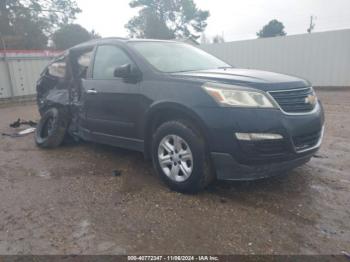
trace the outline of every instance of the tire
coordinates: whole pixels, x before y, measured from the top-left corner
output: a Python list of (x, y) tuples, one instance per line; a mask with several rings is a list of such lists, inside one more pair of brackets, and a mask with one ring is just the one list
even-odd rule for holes
[(53, 148), (57, 147), (62, 144), (66, 134), (68, 123), (67, 118), (67, 114), (63, 110), (58, 108), (52, 107), (47, 110), (43, 113), (42, 117), (37, 126), (35, 134), (35, 141), (38, 146), (42, 148)]
[(152, 144), (152, 159), (154, 168), (163, 181), (167, 184), (170, 189), (184, 193), (195, 193), (205, 188), (212, 181), (214, 177), (211, 171), (210, 164), (204, 140), (199, 133), (189, 124), (184, 121), (179, 120), (162, 123), (153, 135)]

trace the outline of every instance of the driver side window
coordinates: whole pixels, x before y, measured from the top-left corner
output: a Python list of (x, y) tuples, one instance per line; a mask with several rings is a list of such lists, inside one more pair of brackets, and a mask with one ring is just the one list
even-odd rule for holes
[(111, 79), (115, 79), (114, 74), (115, 69), (126, 64), (132, 64), (132, 61), (122, 49), (116, 46), (110, 45), (106, 45), (102, 46), (98, 46), (96, 53), (93, 69), (93, 79), (106, 80)]

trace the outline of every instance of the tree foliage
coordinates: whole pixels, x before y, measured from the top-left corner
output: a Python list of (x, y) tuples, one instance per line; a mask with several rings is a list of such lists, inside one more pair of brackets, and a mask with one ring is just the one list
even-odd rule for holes
[(52, 38), (55, 48), (60, 50), (64, 50), (69, 48), (86, 41), (90, 40), (94, 37), (98, 37), (94, 31), (90, 33), (84, 28), (81, 26), (77, 24), (68, 24), (63, 26), (54, 33)]
[(267, 24), (258, 32), (257, 31), (257, 36), (260, 38), (271, 37), (280, 36), (284, 36), (287, 34), (284, 30), (285, 27), (284, 26), (281, 22), (275, 19), (273, 20), (272, 20)]
[(129, 30), (130, 36), (140, 38), (172, 39), (175, 38), (186, 38), (191, 37), (197, 40), (200, 36), (200, 33), (204, 32), (207, 25), (207, 21), (210, 12), (199, 9), (196, 5), (193, 0), (132, 0), (130, 3), (130, 7), (135, 8), (140, 8), (139, 14), (131, 19), (125, 27)]
[[(75, 17), (77, 13), (81, 12), (76, 3), (75, 0), (0, 0), (0, 30), (9, 48), (35, 48), (42, 48), (46, 46), (48, 36), (61, 25), (71, 22)], [(11, 39), (16, 39), (16, 41), (11, 41)]]

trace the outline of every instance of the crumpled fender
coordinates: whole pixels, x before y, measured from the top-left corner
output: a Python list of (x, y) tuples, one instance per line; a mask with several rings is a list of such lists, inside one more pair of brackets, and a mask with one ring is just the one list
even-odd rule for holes
[(47, 94), (47, 95), (38, 99), (38, 100), (39, 111), (41, 115), (47, 108), (54, 106), (67, 107), (69, 106), (69, 90), (65, 89), (51, 89)]

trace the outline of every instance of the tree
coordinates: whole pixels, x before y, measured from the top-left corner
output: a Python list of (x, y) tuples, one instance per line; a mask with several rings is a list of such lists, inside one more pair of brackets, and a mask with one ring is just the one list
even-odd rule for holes
[(5, 41), (8, 45), (8, 48), (13, 49), (45, 49), (47, 45), (48, 38), (43, 32), (40, 27), (40, 23), (31, 20), (26, 18), (17, 18), (16, 24), (15, 33), (11, 35), (4, 36)]
[(139, 11), (139, 16), (136, 16), (131, 19), (126, 26), (130, 33), (132, 37), (142, 38), (165, 39), (172, 39), (175, 37), (173, 32), (168, 28), (164, 21), (160, 20), (157, 16), (155, 16), (151, 10), (147, 8)]
[(64, 50), (74, 46), (81, 43), (92, 39), (92, 34), (86, 30), (86, 29), (81, 26), (77, 24), (68, 24), (63, 26), (54, 33), (52, 38), (55, 48), (60, 50)]
[(204, 32), (207, 25), (206, 21), (209, 16), (209, 12), (199, 9), (196, 5), (193, 0), (132, 0), (130, 3), (130, 7), (135, 8), (141, 8), (138, 15), (132, 18), (125, 27), (128, 29), (131, 37), (144, 38), (170, 39), (177, 38), (186, 38), (190, 37), (197, 39), (201, 36), (197, 34)]
[(287, 34), (284, 30), (285, 27), (284, 27), (283, 23), (279, 22), (279, 21), (275, 19), (273, 20), (272, 20), (260, 30), (257, 34), (258, 37), (261, 38), (269, 37), (284, 36)]
[(224, 43), (225, 42), (224, 37), (220, 35), (217, 35), (213, 37), (213, 43)]
[[(18, 48), (40, 48), (45, 47), (49, 35), (60, 26), (68, 23), (75, 19), (75, 15), (81, 11), (77, 6), (75, 0), (0, 0), (0, 31), (2, 34), (9, 49), (14, 45)], [(10, 41), (6, 41), (6, 39), (22, 39), (16, 42)]]

